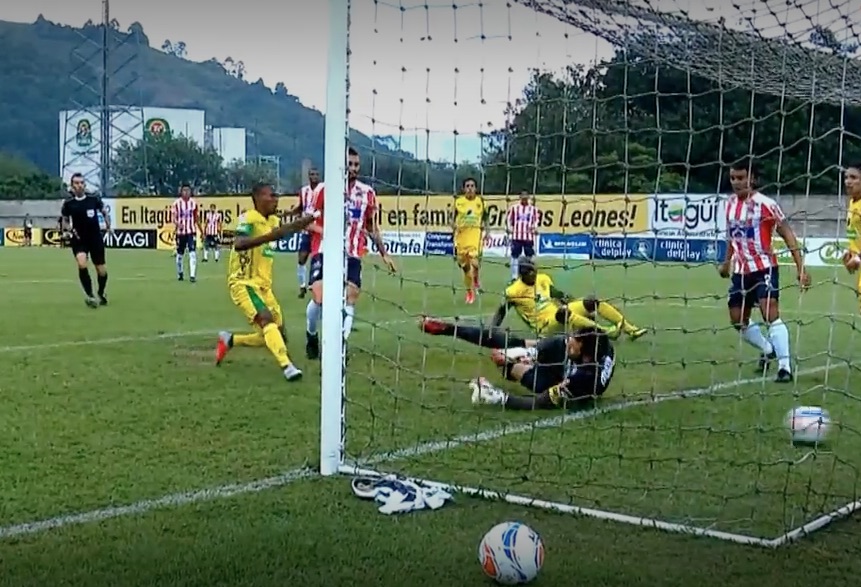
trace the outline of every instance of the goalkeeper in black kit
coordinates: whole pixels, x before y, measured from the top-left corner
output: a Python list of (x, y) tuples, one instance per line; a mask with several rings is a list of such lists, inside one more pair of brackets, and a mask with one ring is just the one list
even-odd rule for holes
[(524, 396), (510, 394), (492, 384), (485, 377), (470, 381), (473, 404), (501, 405), (508, 409), (521, 410), (547, 409), (573, 407), (580, 401), (600, 397), (610, 385), (615, 369), (615, 351), (606, 333), (596, 327), (582, 328), (569, 335), (558, 335), (534, 341), (512, 338), (508, 341), (511, 346), (505, 350), (495, 349), (492, 354), (493, 361), (501, 368), (507, 380), (518, 382), (532, 393)]

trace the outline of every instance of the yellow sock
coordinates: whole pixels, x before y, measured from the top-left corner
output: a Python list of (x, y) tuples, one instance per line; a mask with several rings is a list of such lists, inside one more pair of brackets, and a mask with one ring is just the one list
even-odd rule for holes
[(464, 284), (468, 290), (473, 290), (473, 285), (472, 268), (468, 267), (463, 273), (463, 280)]
[(638, 330), (638, 328), (632, 324), (628, 322), (620, 311), (610, 303), (601, 300), (598, 304), (597, 311), (600, 316), (606, 320), (618, 326), (628, 333)]
[(573, 331), (582, 328), (592, 328), (598, 326), (596, 322), (586, 317), (573, 312), (569, 312), (568, 319), (568, 326)]
[(266, 343), (262, 332), (255, 332), (257, 333), (241, 334), (233, 334), (233, 346), (260, 347), (265, 346)]
[(282, 369), (287, 367), (291, 363), (283, 336), (277, 324), (271, 323), (262, 328), (266, 346), (277, 360), (279, 365)]

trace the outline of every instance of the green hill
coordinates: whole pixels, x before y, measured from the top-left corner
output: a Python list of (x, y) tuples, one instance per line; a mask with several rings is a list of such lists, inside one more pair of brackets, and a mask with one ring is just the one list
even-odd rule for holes
[[(107, 69), (110, 73), (107, 95), (111, 104), (138, 105), (203, 109), (210, 125), (243, 127), (249, 130), (248, 156), (280, 155), (285, 177), (298, 168), (305, 157), (321, 163), (323, 156), (324, 116), (319, 111), (306, 107), (281, 84), (273, 91), (261, 81), (250, 83), (214, 59), (203, 63), (192, 62), (152, 47), (141, 25), (135, 22), (125, 30), (117, 23), (112, 23), (106, 32), (110, 56)], [(0, 96), (0, 151), (32, 162), (49, 174), (58, 174), (58, 113), (63, 110), (98, 104), (101, 79), (100, 49), (105, 31), (102, 26), (89, 25), (79, 28), (55, 24), (40, 17), (34, 24), (23, 24), (0, 21), (0, 52), (4, 62)], [(426, 164), (418, 163), (407, 153), (391, 149), (390, 142), (372, 142), (369, 137), (354, 132), (353, 142), (367, 151), (373, 146), (378, 180), (384, 185), (398, 182), (398, 168), (416, 167), (415, 178), (419, 185), (402, 185), (407, 189), (452, 189), (452, 173), (443, 166), (431, 165), (434, 179), (429, 183), (424, 180)], [(402, 170), (400, 183), (406, 184), (410, 175)]]

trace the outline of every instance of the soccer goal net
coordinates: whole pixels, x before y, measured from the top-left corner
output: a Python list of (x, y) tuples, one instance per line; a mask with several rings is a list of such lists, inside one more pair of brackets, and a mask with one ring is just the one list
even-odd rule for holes
[[(360, 178), (378, 191), (377, 221), (399, 271), (391, 275), (369, 255), (348, 344), (342, 343), (344, 292), (335, 286), (324, 290), (321, 467), (323, 474), (400, 475), (446, 485), (468, 495), (774, 548), (803, 536), (857, 510), (861, 481), (861, 405), (853, 384), (861, 382), (852, 362), (858, 311), (855, 280), (839, 264), (846, 243), (843, 168), (861, 160), (861, 66), (851, 1), (534, 0), (461, 2), (353, 0), (331, 4), (325, 175), (327, 204), (324, 284), (344, 283), (342, 198), (347, 144), (361, 152)], [(424, 315), (461, 328), (489, 323), (516, 273), (507, 211), (523, 198), (540, 209), (534, 255), (538, 269), (568, 296), (600, 299), (594, 321), (612, 328), (623, 314), (629, 327), (617, 339), (617, 370), (608, 391), (598, 400), (568, 411), (503, 409), (500, 405), (474, 405), (468, 381), (481, 376), (508, 393), (528, 395), (526, 388), (505, 380), (487, 350), (445, 332), (434, 336), (419, 329)], [(726, 253), (724, 212), (730, 164), (746, 156), (756, 157), (758, 189), (780, 203), (801, 243), (813, 286), (800, 294), (790, 252), (779, 237), (772, 243), (782, 268), (779, 304), (791, 338), (792, 383), (774, 383), (776, 364), (764, 376), (759, 351), (733, 328), (726, 309), (728, 285), (715, 269)], [(467, 180), (474, 178), (486, 221), (475, 302), (464, 299), (474, 282), (453, 259), (453, 205)], [(786, 418), (799, 405), (828, 409), (832, 423), (826, 443), (804, 447), (791, 443)], [(515, 334), (534, 336), (511, 315), (504, 324)], [(767, 339), (771, 332), (755, 308), (752, 321)]]

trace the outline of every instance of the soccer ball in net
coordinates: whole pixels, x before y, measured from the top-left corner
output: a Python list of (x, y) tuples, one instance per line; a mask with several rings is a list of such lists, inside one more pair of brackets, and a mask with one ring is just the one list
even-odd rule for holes
[(495, 526), (486, 533), (479, 546), (478, 556), (484, 572), (498, 583), (504, 585), (513, 585), (529, 583), (536, 578), (543, 564), (544, 556), (544, 547), (540, 536), (533, 530), (524, 524), (516, 522), (505, 522)]
[(788, 413), (787, 420), (787, 424), (790, 431), (793, 443), (806, 444), (815, 444), (824, 442), (830, 427), (830, 417), (827, 411), (819, 407), (814, 407), (805, 406), (795, 408)]

